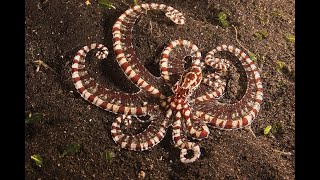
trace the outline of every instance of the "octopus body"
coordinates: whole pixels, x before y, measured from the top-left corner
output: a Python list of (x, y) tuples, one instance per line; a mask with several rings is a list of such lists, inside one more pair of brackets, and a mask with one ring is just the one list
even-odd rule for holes
[[(91, 44), (80, 49), (74, 58), (72, 66), (72, 76), (75, 87), (83, 98), (93, 104), (103, 109), (120, 115), (112, 124), (111, 133), (113, 140), (123, 148), (136, 151), (142, 151), (150, 149), (163, 139), (169, 126), (172, 126), (172, 138), (176, 147), (180, 148), (180, 160), (184, 163), (191, 163), (198, 159), (201, 153), (199, 145), (190, 141), (188, 137), (200, 140), (208, 137), (210, 132), (207, 124), (222, 129), (237, 129), (250, 125), (259, 112), (263, 97), (263, 91), (261, 79), (257, 68), (251, 59), (241, 50), (232, 46), (223, 45), (209, 51), (203, 60), (198, 47), (187, 40), (174, 40), (162, 51), (160, 62), (160, 77), (151, 74), (138, 59), (132, 44), (132, 29), (135, 22), (140, 15), (144, 14), (149, 10), (160, 10), (177, 25), (185, 24), (185, 18), (178, 10), (163, 4), (150, 3), (134, 6), (123, 13), (117, 20), (113, 27), (113, 46), (117, 61), (127, 78), (139, 88), (139, 92), (131, 93), (125, 93), (121, 91), (114, 91), (102, 86), (91, 77), (85, 68), (85, 59), (88, 51), (97, 51), (96, 55), (98, 59), (105, 59), (109, 52), (107, 48), (101, 44)], [(226, 87), (226, 80), (225, 73), (231, 65), (231, 61), (216, 56), (224, 50), (238, 58), (245, 70), (247, 81), (246, 91), (239, 101), (231, 104), (218, 102), (223, 95)], [(148, 114), (150, 118), (148, 127), (138, 134), (123, 133), (123, 129), (129, 128), (132, 122), (146, 122), (140, 118)], [(215, 69), (215, 73), (204, 73), (207, 66)], [(192, 59), (190, 67), (185, 67), (187, 55)], [(171, 93), (165, 93), (167, 85), (171, 87)], [(180, 53), (181, 48), (185, 51)]]

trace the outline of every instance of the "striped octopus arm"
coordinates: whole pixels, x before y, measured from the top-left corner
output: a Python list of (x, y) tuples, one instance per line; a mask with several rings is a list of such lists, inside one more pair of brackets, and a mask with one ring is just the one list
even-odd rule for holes
[(159, 83), (157, 78), (148, 71), (145, 67), (139, 60), (136, 55), (132, 42), (132, 32), (134, 24), (141, 14), (146, 14), (147, 11), (152, 10), (156, 10), (163, 11), (168, 18), (176, 24), (181, 25), (185, 23), (185, 19), (183, 15), (177, 10), (169, 6), (163, 4), (149, 3), (137, 5), (125, 11), (116, 21), (113, 27), (113, 45), (117, 60), (120, 66), (126, 75), (135, 85), (141, 89), (143, 89), (151, 94), (156, 97), (160, 97), (162, 99), (166, 98), (159, 89), (159, 87), (156, 87)]
[[(209, 58), (213, 59), (214, 54), (217, 52), (227, 51), (234, 54), (238, 58), (245, 70), (247, 78), (247, 86), (246, 91), (244, 95), (238, 102), (231, 104), (221, 103), (217, 101), (218, 97), (198, 98), (194, 101), (191, 106), (197, 117), (203, 120), (207, 123), (211, 124), (215, 127), (221, 129), (235, 129), (242, 128), (251, 124), (256, 117), (260, 109), (261, 104), (263, 99), (263, 89), (260, 75), (258, 69), (248, 55), (241, 50), (232, 46), (222, 45), (214, 49), (208, 54)], [(205, 62), (211, 62), (210, 60)]]
[(122, 129), (128, 129), (132, 122), (134, 116), (130, 116), (122, 115), (116, 118), (116, 120), (112, 124), (111, 133), (113, 140), (123, 148), (130, 150), (139, 151), (149, 150), (160, 142), (164, 137), (166, 133), (167, 129), (169, 125), (169, 119), (165, 118), (163, 113), (158, 114), (151, 112), (148, 113), (152, 114), (149, 120), (151, 122), (146, 129), (139, 133), (133, 135), (128, 133), (123, 132)]
[(98, 59), (102, 59), (106, 58), (109, 52), (107, 48), (101, 44), (96, 44), (94, 43), (89, 46), (85, 46), (80, 49), (77, 53), (73, 60), (72, 69), (72, 77), (75, 87), (80, 94), (84, 99), (97, 106), (105, 110), (115, 113), (123, 114), (128, 115), (143, 115), (147, 114), (148, 109), (154, 108), (150, 105), (149, 105), (140, 97), (140, 93), (126, 93), (119, 91), (114, 91), (103, 87), (98, 83), (90, 76), (85, 67), (85, 60), (88, 52), (92, 50), (99, 50), (96, 54)]

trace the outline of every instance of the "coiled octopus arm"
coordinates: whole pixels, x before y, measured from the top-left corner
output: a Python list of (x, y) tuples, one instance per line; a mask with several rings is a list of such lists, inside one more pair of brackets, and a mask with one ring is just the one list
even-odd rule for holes
[[(85, 67), (85, 59), (88, 52), (92, 50), (99, 50), (96, 54), (98, 59), (102, 59), (106, 58), (109, 52), (107, 48), (101, 44), (96, 44), (94, 43), (89, 46), (85, 46), (79, 50), (73, 60), (72, 69), (72, 76), (75, 87), (80, 94), (84, 99), (97, 106), (105, 110), (110, 112), (128, 115), (145, 115), (147, 112), (148, 107), (147, 107), (145, 102), (140, 98), (138, 93), (132, 93), (116, 92), (103, 87), (92, 78), (86, 70)], [(152, 109), (154, 107), (148, 106)]]
[(154, 96), (164, 99), (165, 97), (160, 91), (158, 87), (155, 87), (159, 81), (157, 82), (158, 79), (147, 70), (139, 61), (137, 57), (133, 48), (132, 41), (132, 29), (135, 22), (141, 14), (145, 13), (149, 10), (159, 10), (165, 12), (165, 15), (177, 25), (181, 25), (185, 23), (185, 19), (183, 15), (178, 11), (170, 6), (167, 6), (163, 4), (149, 3), (151, 4), (143, 4), (135, 6), (125, 11), (117, 20), (113, 27), (113, 45), (117, 60), (122, 69), (128, 78), (141, 89), (145, 90)]
[(205, 59), (206, 64), (211, 65), (226, 65), (222, 68), (227, 68), (230, 64), (222, 61), (224, 60), (214, 57), (216, 53), (224, 51), (231, 53), (238, 58), (245, 70), (246, 75), (247, 79), (247, 86), (246, 91), (244, 95), (238, 102), (231, 104), (222, 104), (222, 105), (210, 97), (206, 99), (204, 98), (196, 98), (194, 102), (193, 108), (196, 116), (202, 119), (207, 123), (209, 123), (215, 127), (221, 129), (235, 129), (242, 128), (251, 124), (258, 113), (263, 99), (263, 89), (260, 75), (258, 69), (248, 55), (241, 50), (230, 45), (223, 45), (216, 48), (209, 52)]

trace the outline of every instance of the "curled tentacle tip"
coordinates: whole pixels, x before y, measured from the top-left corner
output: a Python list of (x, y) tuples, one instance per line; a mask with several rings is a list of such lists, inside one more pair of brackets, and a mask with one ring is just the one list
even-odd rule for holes
[(96, 57), (99, 59), (105, 59), (108, 55), (109, 53), (107, 48), (105, 47), (103, 47), (103, 48), (99, 50), (96, 54)]
[[(191, 147), (188, 149), (187, 148), (181, 149), (180, 154), (180, 161), (183, 163), (191, 163), (195, 161), (199, 158), (201, 153), (200, 151), (200, 147), (198, 145), (194, 145), (196, 146)], [(186, 158), (187, 153), (188, 155), (188, 150), (190, 150), (192, 151), (193, 155), (191, 158)]]

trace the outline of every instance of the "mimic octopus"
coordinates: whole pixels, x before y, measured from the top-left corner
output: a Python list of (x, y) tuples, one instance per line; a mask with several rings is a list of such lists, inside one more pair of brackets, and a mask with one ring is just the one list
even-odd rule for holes
[[(132, 43), (132, 27), (140, 15), (145, 14), (149, 10), (156, 10), (163, 11), (167, 17), (177, 25), (185, 25), (185, 18), (178, 10), (164, 4), (148, 3), (135, 6), (125, 11), (116, 21), (112, 29), (113, 39), (113, 46), (117, 61), (127, 78), (139, 88), (139, 92), (129, 93), (111, 90), (100, 85), (91, 77), (85, 69), (85, 58), (89, 51), (97, 51), (96, 55), (98, 59), (105, 59), (110, 51), (103, 45), (94, 43), (89, 46), (85, 46), (79, 50), (73, 60), (72, 69), (72, 76), (75, 87), (83, 98), (93, 104), (103, 109), (120, 115), (112, 124), (111, 133), (113, 140), (123, 148), (136, 151), (142, 151), (147, 150), (158, 144), (164, 137), (169, 126), (172, 126), (172, 137), (175, 147), (180, 148), (180, 161), (184, 163), (191, 163), (198, 159), (201, 153), (200, 148), (191, 138), (201, 140), (208, 137), (210, 132), (207, 124), (220, 129), (238, 129), (250, 125), (259, 112), (263, 97), (263, 88), (258, 69), (248, 55), (240, 49), (230, 45), (221, 45), (208, 52), (203, 60), (198, 47), (187, 40), (174, 40), (162, 51), (160, 62), (160, 77), (153, 75), (138, 59)], [(241, 62), (246, 74), (246, 91), (240, 100), (234, 103), (222, 103), (218, 101), (225, 93), (226, 83), (226, 73), (232, 62), (224, 58), (216, 57), (222, 52), (226, 52), (234, 56)], [(129, 127), (133, 121), (150, 123), (142, 132), (135, 134), (126, 133), (122, 130)], [(187, 56), (192, 58), (190, 67), (185, 67)], [(215, 72), (202, 71), (207, 68), (212, 68)], [(183, 54), (177, 53), (179, 49), (185, 49)], [(147, 114), (150, 119), (143, 119)]]

